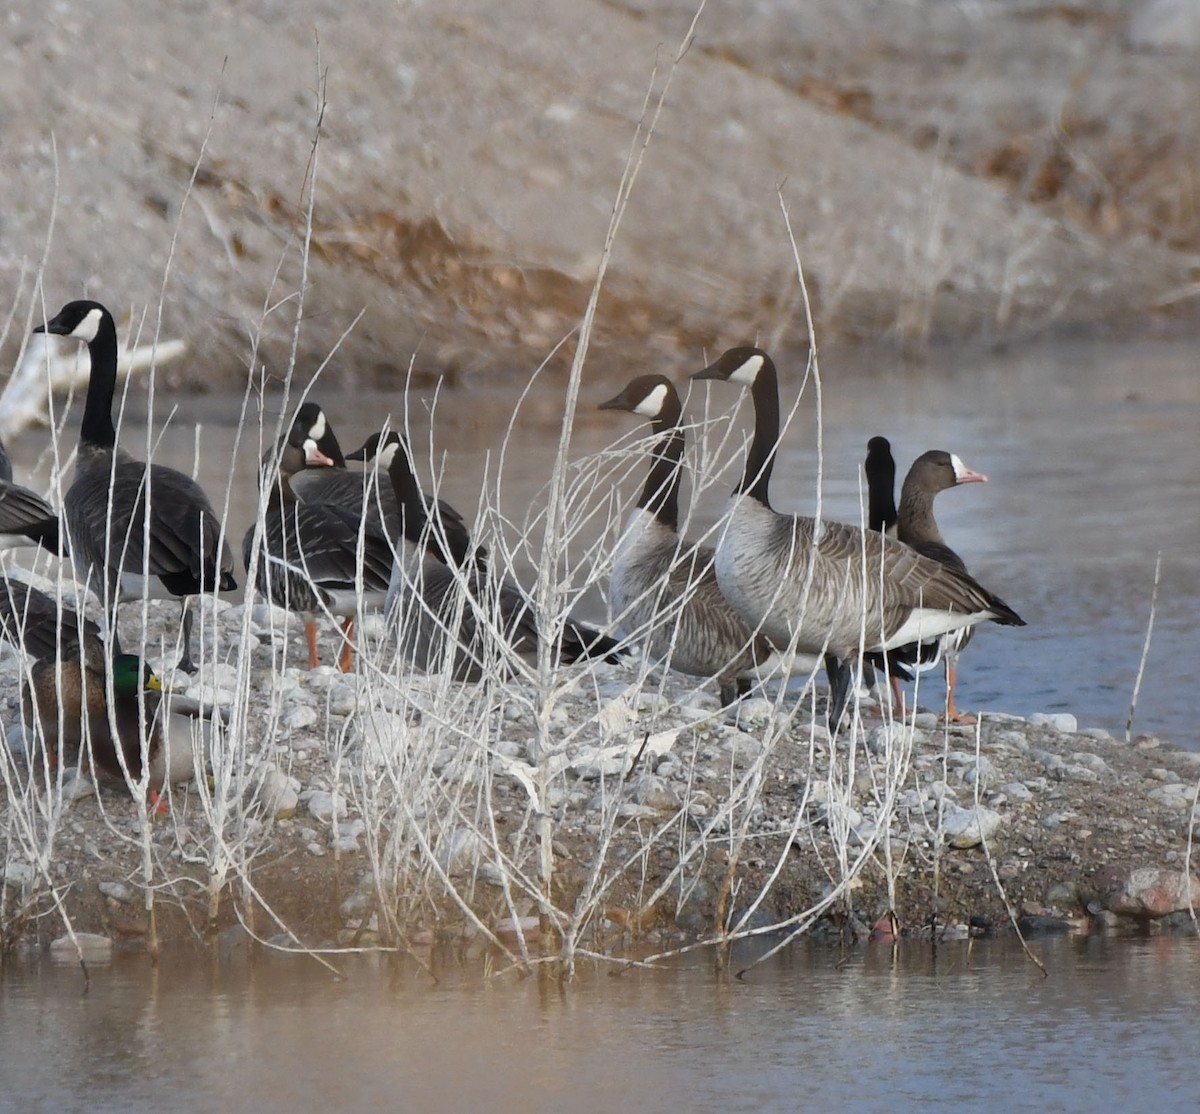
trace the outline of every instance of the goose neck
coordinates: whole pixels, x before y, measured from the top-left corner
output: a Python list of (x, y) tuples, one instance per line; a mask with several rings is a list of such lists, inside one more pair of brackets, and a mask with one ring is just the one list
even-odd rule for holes
[(108, 450), (116, 445), (116, 433), (112, 418), (112, 404), (116, 386), (118, 354), (115, 324), (110, 313), (106, 309), (101, 315), (96, 335), (87, 343), (91, 365), (84, 413), (81, 425), (81, 441)]

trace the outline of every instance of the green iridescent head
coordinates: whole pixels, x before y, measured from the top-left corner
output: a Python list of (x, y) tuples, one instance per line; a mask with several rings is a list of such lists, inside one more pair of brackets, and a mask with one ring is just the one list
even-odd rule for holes
[(142, 690), (159, 692), (163, 690), (161, 681), (148, 664), (134, 654), (123, 654), (115, 656), (112, 664), (113, 672), (113, 687), (114, 697), (134, 697)]

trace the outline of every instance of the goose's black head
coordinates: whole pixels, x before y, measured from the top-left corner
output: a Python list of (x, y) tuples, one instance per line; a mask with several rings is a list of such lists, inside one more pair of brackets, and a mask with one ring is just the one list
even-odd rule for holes
[(726, 351), (718, 360), (691, 376), (694, 380), (720, 380), (744, 386), (753, 386), (763, 368), (771, 364), (770, 357), (762, 349), (751, 346), (737, 346)]
[(987, 476), (967, 467), (957, 455), (941, 450), (929, 450), (916, 459), (910, 469), (904, 484), (905, 488), (918, 487), (933, 494), (961, 484), (987, 482)]
[(345, 455), (347, 461), (360, 461), (369, 466), (373, 466), (378, 459), (378, 466), (381, 471), (386, 471), (403, 443), (400, 434), (392, 429), (381, 433), (372, 434), (360, 448)]
[(670, 425), (677, 424), (683, 412), (678, 394), (672, 382), (664, 376), (655, 374), (636, 377), (615, 397), (598, 405), (600, 410), (623, 410), (652, 420)]
[(68, 303), (52, 318), (46, 322), (35, 327), (33, 332), (52, 334), (73, 338), (85, 342), (93, 341), (101, 330), (106, 319), (111, 322), (109, 311), (100, 303), (89, 300), (76, 300)]
[(346, 458), (322, 408), (314, 402), (309, 401), (302, 404), (297, 411), (289, 437), (289, 442), (301, 444), (308, 440), (314, 442), (320, 457), (324, 458), (316, 462), (337, 467), (345, 467)]

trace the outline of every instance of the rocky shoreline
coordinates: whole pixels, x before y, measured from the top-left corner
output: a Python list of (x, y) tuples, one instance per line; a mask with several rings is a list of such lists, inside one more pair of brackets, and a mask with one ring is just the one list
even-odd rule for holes
[[(289, 947), (412, 947), (440, 941), (513, 944), (515, 931), (537, 934), (539, 907), (526, 881), (535, 874), (537, 819), (552, 825), (551, 915), (541, 926), (587, 911), (570, 930), (589, 947), (622, 948), (635, 939), (667, 947), (713, 936), (718, 917), (756, 932), (776, 926), (890, 939), (893, 932), (1012, 932), (1010, 912), (1026, 932), (1194, 929), (1188, 902), (1200, 903), (1200, 883), (1188, 875), (1189, 836), (1200, 755), (1145, 734), (1127, 744), (1098, 729), (1079, 729), (1073, 716), (982, 714), (979, 727), (942, 725), (931, 711), (906, 724), (886, 722), (864, 702), (852, 751), (844, 731), (833, 745), (819, 721), (820, 700), (750, 696), (733, 716), (718, 709), (715, 694), (633, 663), (574, 669), (549, 718), (575, 741), (556, 754), (545, 802), (533, 800), (528, 758), (534, 723), (522, 707), (506, 707), (491, 740), (431, 750), (421, 783), (452, 804), (420, 819), (428, 845), (402, 844), (400, 869), (386, 864), (399, 813), (382, 814), (371, 782), (403, 753), (417, 754), (421, 701), (446, 700), (446, 691), (408, 681), (402, 704), (382, 698), (369, 673), (270, 667), (283, 646), (299, 661), (302, 625), (269, 608), (219, 604), (206, 625), (218, 633), (230, 663), (208, 670), (201, 696), (230, 701), (238, 683), (234, 654), (240, 632), (250, 633), (252, 668), (231, 806), (248, 817), (234, 834), (245, 843), (224, 853), (197, 786), (175, 786), (170, 816), (153, 819), (147, 840), (125, 787), (67, 781), (46, 876), (20, 837), (33, 800), (22, 761), (7, 763), (0, 809), (5, 827), (3, 942), (7, 949), (41, 949), (63, 934), (64, 913), (75, 932), (99, 936), (99, 951), (201, 944), (221, 930), (250, 931)], [(13, 652), (0, 661), (8, 727), (17, 714), (20, 660)], [(219, 906), (209, 902), (210, 881), (224, 864)], [(147, 862), (154, 895), (153, 932), (146, 904)], [(166, 630), (174, 609), (156, 607), (153, 620)], [(897, 925), (889, 924), (889, 863)]]

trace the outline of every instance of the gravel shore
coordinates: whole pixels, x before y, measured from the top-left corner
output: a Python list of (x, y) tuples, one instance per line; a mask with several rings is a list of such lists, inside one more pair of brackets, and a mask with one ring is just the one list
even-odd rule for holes
[[(508, 704), (495, 715), (488, 737), (421, 750), (421, 721), (455, 690), (423, 678), (407, 679), (399, 699), (384, 698), (370, 674), (276, 667), (281, 649), (302, 661), (302, 625), (268, 609), (220, 604), (213, 624), (226, 658), (192, 694), (229, 701), (238, 684), (233, 648), (248, 629), (253, 647), (247, 716), (226, 750), (239, 763), (229, 805), (242, 819), (219, 840), (196, 784), (175, 786), (170, 816), (154, 818), (147, 837), (124, 786), (68, 781), (44, 875), (22, 836), (33, 799), (21, 760), (9, 766), (0, 811), (9, 838), (4, 859), (4, 939), (9, 946), (41, 947), (63, 932), (55, 894), (73, 927), (136, 949), (151, 943), (144, 879), (149, 860), (158, 944), (198, 942), (241, 921), (262, 936), (324, 946), (487, 939), (486, 930), (511, 941), (514, 925), (535, 926), (538, 904), (523, 880), (537, 876), (537, 818), (552, 824), (552, 906), (563, 919), (584, 900), (591, 910), (579, 933), (589, 946), (636, 937), (669, 943), (711, 936), (719, 914), (757, 930), (801, 920), (814, 931), (869, 932), (889, 910), (888, 861), (901, 931), (1012, 931), (1010, 912), (1028, 932), (1187, 928), (1200, 883), (1184, 884), (1199, 756), (1147, 735), (1126, 743), (1063, 714), (1028, 717), (983, 713), (978, 727), (944, 726), (931, 711), (906, 724), (887, 722), (864, 701), (851, 748), (845, 730), (832, 744), (809, 697), (752, 695), (733, 713), (720, 711), (715, 694), (636, 664), (573, 668), (549, 720), (571, 742), (552, 758), (545, 800), (534, 808), (529, 760), (535, 725), (526, 703)], [(396, 868), (398, 813), (380, 814), (372, 785), (407, 759), (428, 763), (418, 776), (423, 800), (444, 803), (410, 815), (429, 845), (402, 841)], [(10, 725), (16, 715), (20, 660), (10, 653), (0, 665)], [(218, 867), (227, 871), (216, 907), (205, 893)], [(155, 607), (153, 621), (167, 629), (175, 609)]]

